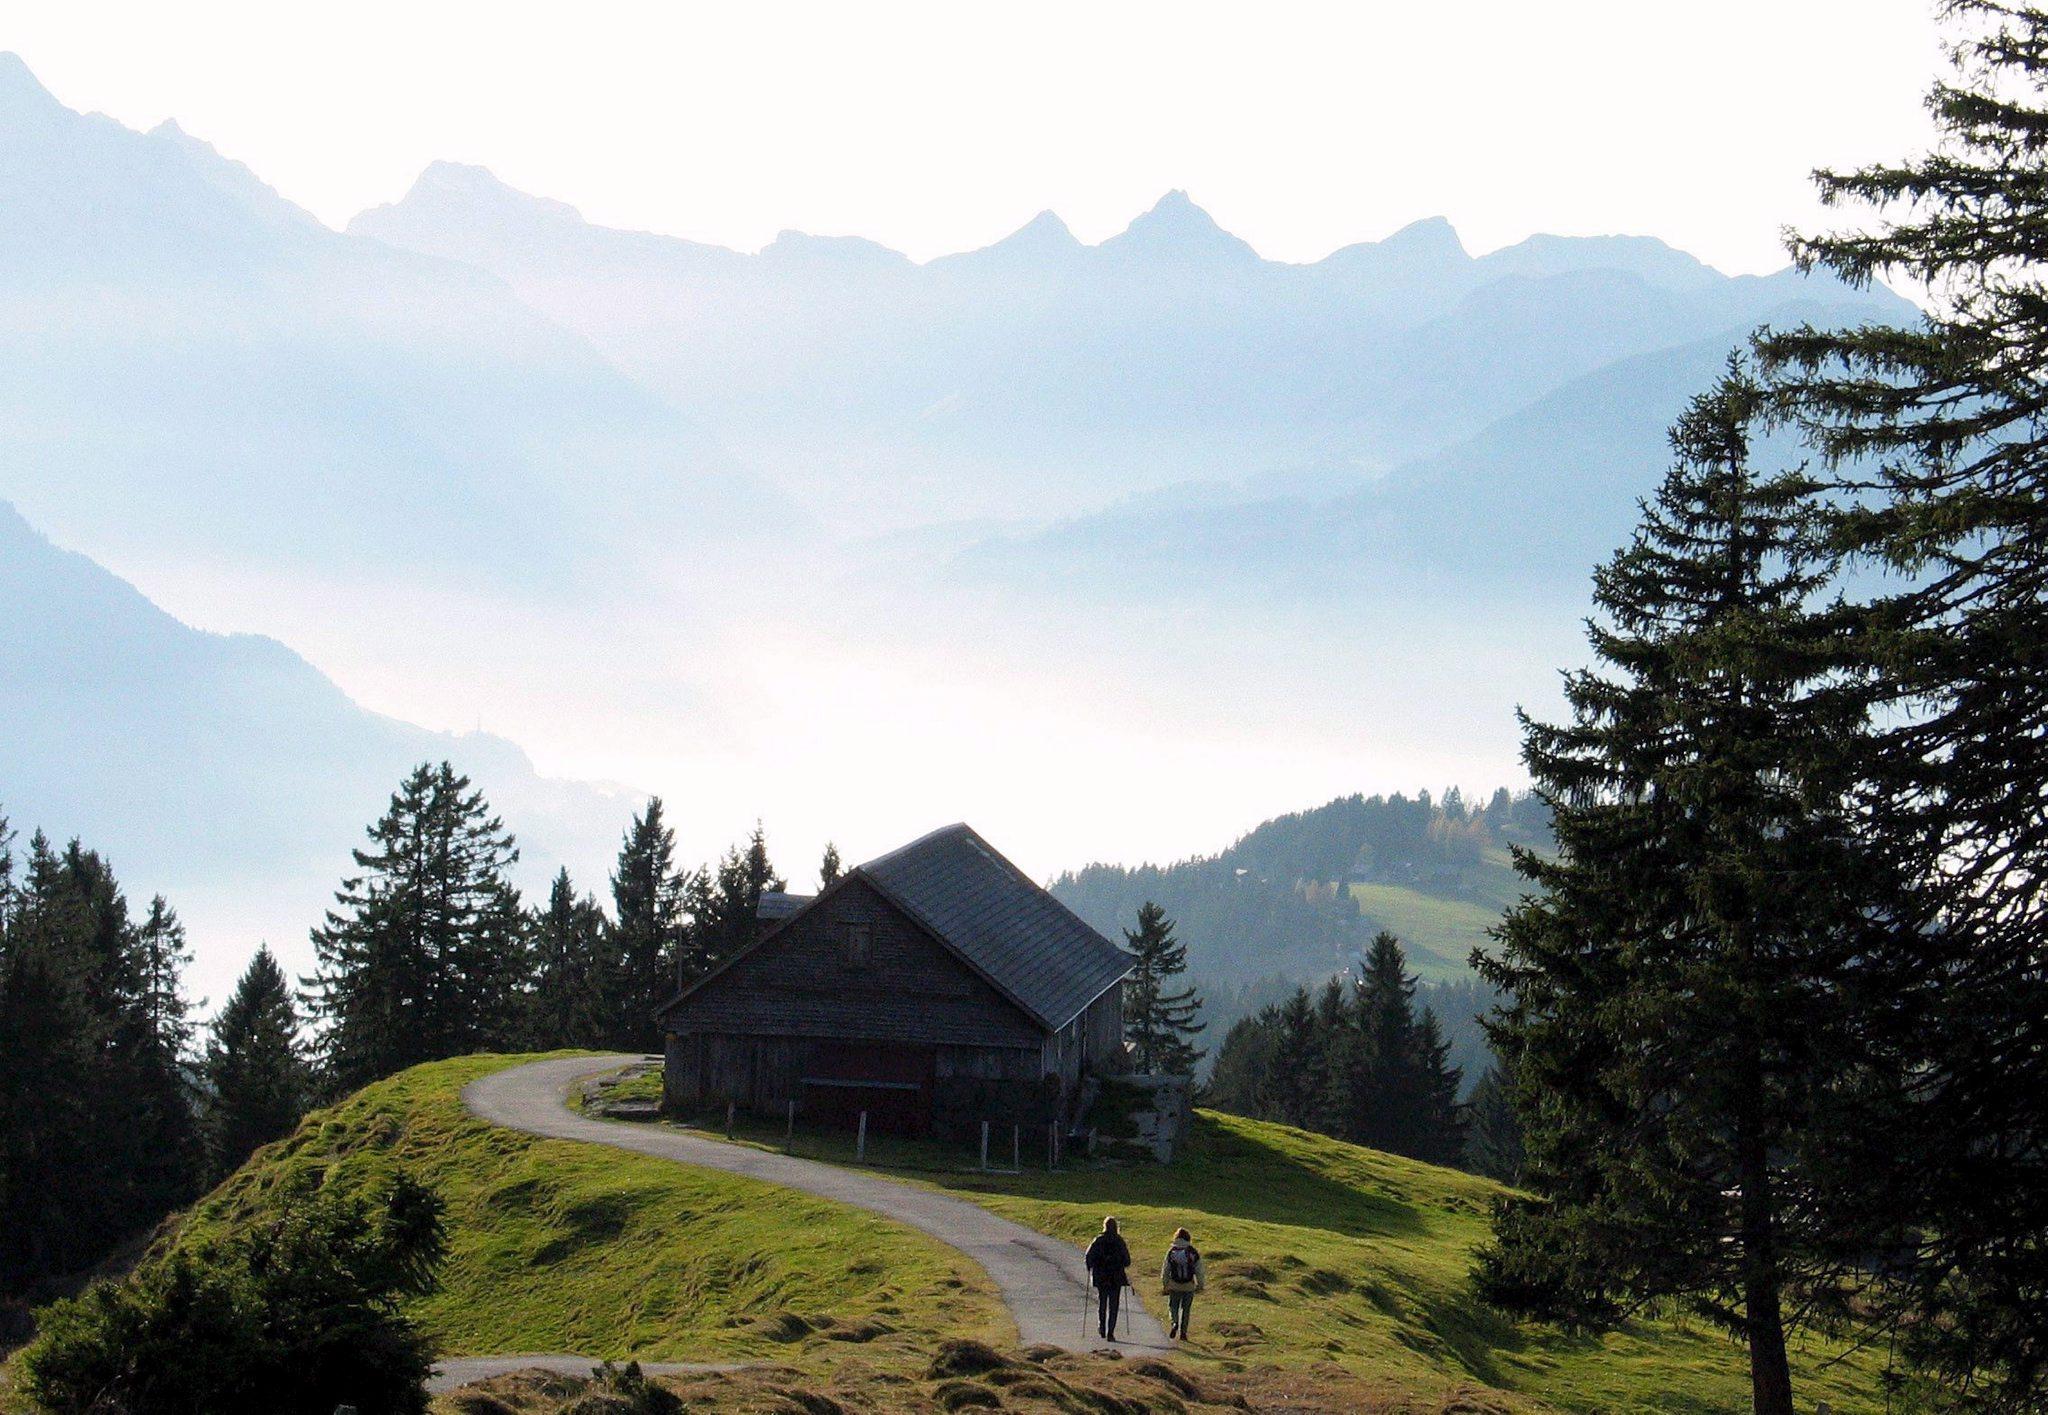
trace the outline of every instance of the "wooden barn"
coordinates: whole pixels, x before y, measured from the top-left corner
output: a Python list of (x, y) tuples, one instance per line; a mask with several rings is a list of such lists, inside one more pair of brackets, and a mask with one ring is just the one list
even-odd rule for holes
[(753, 946), (680, 992), (659, 1013), (666, 1035), (665, 1083), (670, 1107), (686, 1111), (729, 1102), (780, 1117), (790, 1101), (812, 1122), (847, 1120), (866, 1110), (871, 1125), (907, 1133), (971, 1134), (984, 1119), (1003, 1125), (1067, 1121), (1084, 1075), (1118, 1068), (1122, 1058), (1122, 986), (1133, 960), (1032, 881), (966, 825), (953, 825), (850, 870), (817, 897), (764, 896), (760, 936)]

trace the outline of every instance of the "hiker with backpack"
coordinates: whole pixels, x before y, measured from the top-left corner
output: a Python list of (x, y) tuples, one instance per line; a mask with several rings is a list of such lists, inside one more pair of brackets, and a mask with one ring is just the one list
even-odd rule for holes
[(1201, 1254), (1193, 1245), (1189, 1230), (1183, 1227), (1177, 1230), (1162, 1265), (1161, 1278), (1162, 1290), (1169, 1302), (1169, 1338), (1186, 1341), (1193, 1296), (1205, 1288), (1205, 1271)]
[(1127, 1284), (1131, 1257), (1129, 1248), (1119, 1232), (1118, 1220), (1114, 1217), (1105, 1217), (1102, 1232), (1095, 1237), (1085, 1252), (1084, 1262), (1097, 1295), (1099, 1336), (1110, 1341), (1116, 1341), (1116, 1327), (1120, 1312), (1122, 1288)]

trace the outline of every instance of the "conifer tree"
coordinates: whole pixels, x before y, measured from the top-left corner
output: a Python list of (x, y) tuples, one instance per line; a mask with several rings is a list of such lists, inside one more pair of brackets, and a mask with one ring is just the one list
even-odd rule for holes
[(178, 1069), (189, 1054), (195, 1029), (189, 1019), (190, 1005), (182, 993), (183, 970), (191, 961), (184, 926), (164, 897), (155, 895), (136, 939), (137, 999), (140, 1025), (147, 1048), (158, 1058), (156, 1063), (167, 1073)]
[(204, 1115), (204, 1132), (211, 1175), (217, 1179), (236, 1169), (257, 1148), (288, 1133), (304, 1113), (314, 1092), (311, 1070), (299, 1046), (297, 1014), (288, 981), (267, 946), (260, 946), (214, 1022), (202, 1069), (208, 1094)]
[(529, 926), (529, 950), (533, 971), (524, 1044), (536, 1050), (604, 1046), (609, 1032), (605, 984), (608, 961), (608, 923), (595, 897), (578, 895), (565, 867), (553, 879), (546, 905), (533, 913)]
[(525, 970), (522, 911), (506, 873), (519, 856), (515, 841), (470, 782), (445, 763), (420, 765), (399, 785), (382, 817), (368, 828), (369, 848), (352, 851), (358, 873), (345, 877), (322, 926), (311, 934), (319, 964), (306, 999), (323, 1027), (317, 1045), (327, 1087), (348, 1091), (414, 1064), (509, 1044), (522, 1012), (519, 994)]
[(168, 910), (156, 920), (155, 957), (151, 960), (109, 861), (74, 838), (65, 847), (49, 887), (64, 903), (47, 912), (65, 946), (74, 951), (75, 965), (104, 1040), (87, 1083), (99, 1097), (101, 1198), (114, 1231), (151, 1221), (190, 1196), (197, 1182), (200, 1157), (186, 1051), (190, 1030), (183, 1022), (186, 1006), (179, 994), (183, 947), (182, 930)]
[(1849, 801), (1868, 709), (1838, 617), (1820, 603), (1828, 567), (1813, 558), (1814, 483), (1797, 470), (1764, 475), (1751, 469), (1750, 438), (1761, 392), (1737, 364), (1718, 387), (1695, 400), (1672, 432), (1675, 460), (1631, 543), (1596, 574), (1591, 640), (1600, 667), (1567, 676), (1570, 721), (1556, 726), (1525, 720), (1525, 761), (1555, 816), (1556, 857), (1518, 851), (1516, 864), (1537, 889), (1499, 927), (1499, 952), (1475, 954), (1475, 966), (1509, 997), (1489, 1029), (1524, 1098), (1525, 1182), (1543, 1201), (1503, 1207), (1481, 1286), (1498, 1303), (1525, 1311), (1603, 1322), (1650, 1300), (1680, 1300), (1748, 1346), (1756, 1415), (1790, 1415), (1793, 1405), (1784, 1334), (1790, 1322), (1849, 1318), (1847, 1274), (1878, 1236), (1841, 1194), (1834, 1160), (1845, 1140), (1839, 1100), (1874, 1084), (1857, 1032), (1854, 971), (1876, 928), (1897, 918), (1858, 836)]
[(1358, 1143), (1393, 1153), (1412, 1154), (1424, 1129), (1417, 1027), (1414, 1011), (1415, 977), (1407, 970), (1405, 952), (1395, 936), (1383, 930), (1375, 936), (1361, 966), (1357, 989), (1358, 1028), (1363, 1044), (1359, 1059), (1366, 1073), (1356, 1087), (1356, 1104), (1344, 1134)]
[(1509, 1087), (1497, 1064), (1485, 1070), (1467, 1102), (1468, 1120), (1463, 1168), (1511, 1185), (1521, 1182), (1522, 1146), (1519, 1122), (1515, 1114)]
[(126, 1041), (120, 1060), (128, 1089), (121, 1106), (135, 1156), (138, 1214), (152, 1216), (186, 1200), (197, 1188), (205, 1165), (198, 1116), (198, 1099), (192, 1078), (194, 1027), (189, 1019), (190, 1005), (183, 994), (183, 971), (190, 959), (183, 924), (163, 896), (155, 895), (129, 946), (132, 995), (123, 1005), (124, 1016), (116, 1031)]
[(107, 1217), (98, 1192), (87, 1183), (93, 1157), (90, 1085), (109, 1028), (89, 1003), (69, 919), (71, 901), (59, 885), (59, 864), (40, 830), (32, 836), (19, 884), (15, 885), (10, 836), (0, 836), (10, 887), (5, 929), (0, 932), (0, 1291), (29, 1292), (38, 1279), (92, 1259)]
[(1193, 987), (1174, 989), (1171, 982), (1186, 972), (1186, 948), (1174, 937), (1174, 926), (1159, 905), (1148, 901), (1137, 910), (1136, 928), (1123, 931), (1127, 945), (1136, 962), (1125, 984), (1123, 1008), (1126, 1038), (1139, 1072), (1191, 1076), (1203, 1052), (1191, 1042), (1207, 1025), (1197, 1019), (1203, 1003)]
[(690, 947), (686, 903), (691, 882), (676, 869), (674, 831), (665, 823), (662, 799), (654, 797), (628, 827), (611, 880), (614, 905), (612, 956), (619, 971), (607, 995), (606, 1046), (622, 1050), (646, 1051), (655, 1036), (654, 1012), (674, 994), (679, 983), (701, 975), (709, 965), (705, 954)]
[(1242, 1017), (1228, 1030), (1219, 1049), (1205, 1096), (1205, 1104), (1226, 1112), (1257, 1117), (1267, 1116), (1263, 1107), (1268, 1081), (1274, 1070), (1278, 1027), (1278, 1008), (1270, 1005), (1253, 1016)]
[(1370, 1083), (1369, 1051), (1351, 991), (1335, 976), (1326, 981), (1316, 1000), (1317, 1045), (1308, 1082), (1316, 1096), (1310, 1128), (1347, 1139), (1355, 1136), (1357, 1120), (1366, 1103), (1366, 1091)]
[(1449, 1061), (1450, 1048), (1434, 1010), (1424, 1008), (1416, 1029), (1410, 1074), (1412, 1078), (1413, 1129), (1401, 1153), (1446, 1167), (1460, 1164), (1465, 1150), (1466, 1115), (1457, 1098), (1462, 1074)]
[(1258, 1089), (1257, 1107), (1252, 1114), (1303, 1128), (1312, 1128), (1322, 1117), (1323, 1097), (1314, 1079), (1323, 1073), (1322, 1060), (1326, 1043), (1317, 1022), (1314, 1004), (1305, 988), (1297, 988), (1272, 1014), (1273, 1039), (1268, 1054), (1273, 1062)]
[(15, 885), (10, 844), (0, 844), (8, 895), (0, 941), (0, 1271), (22, 1285), (95, 1260), (121, 1237), (156, 1220), (190, 1196), (197, 1179), (195, 1128), (182, 1045), (188, 1036), (177, 979), (184, 947), (168, 905), (154, 911), (149, 941), (132, 923), (118, 882), (102, 857), (73, 840), (60, 855), (39, 831), (31, 840), (24, 878)]
[(705, 885), (692, 912), (692, 932), (701, 967), (714, 967), (749, 946), (757, 935), (759, 903), (763, 892), (784, 890), (787, 883), (776, 873), (769, 858), (763, 829), (758, 820), (744, 847), (729, 849), (715, 870), (702, 872)]
[(1983, 1400), (2048, 1405), (2048, 1109), (2048, 1051), (2033, 1041), (2048, 1010), (2048, 890), (2048, 593), (2048, 425), (2042, 417), (2048, 366), (2048, 9), (2018, 0), (1947, 0), (1955, 66), (1928, 98), (1939, 142), (1926, 156), (1816, 177), (1823, 199), (1865, 218), (1842, 231), (1794, 240), (1796, 261), (1857, 283), (1900, 277), (1926, 292), (1928, 311), (1896, 326), (1778, 331), (1759, 341), (1778, 406), (1822, 453), (1840, 509), (1829, 525), (1839, 550), (1889, 573), (1864, 614), (1864, 637), (1886, 690), (1885, 728), (1872, 753), (1866, 827), (1941, 927), (1899, 932), (1893, 948), (1874, 957), (1872, 1052), (1897, 1052), (1919, 1079), (1882, 1152), (1863, 1157), (1865, 1179), (1888, 1187), (1870, 1202), (1924, 1219), (1913, 1238), (1890, 1251), (1884, 1288), (1906, 1354)]
[(835, 844), (828, 842), (825, 846), (819, 872), (820, 890), (826, 889), (836, 882), (842, 872), (842, 863), (840, 854)]

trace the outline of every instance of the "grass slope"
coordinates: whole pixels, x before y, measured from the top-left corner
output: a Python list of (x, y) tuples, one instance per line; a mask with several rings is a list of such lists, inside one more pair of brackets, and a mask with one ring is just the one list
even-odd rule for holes
[[(1210, 1290), (1197, 1302), (1195, 1341), (1174, 1374), (1040, 1352), (967, 1373), (948, 1368), (961, 1338), (1014, 1351), (1014, 1331), (983, 1274), (948, 1249), (886, 1220), (777, 1188), (619, 1151), (495, 1130), (466, 1115), (458, 1095), (466, 1081), (524, 1058), (476, 1057), (415, 1068), (315, 1114), (199, 1204), (167, 1242), (185, 1242), (264, 1218), (292, 1184), (369, 1185), (403, 1164), (436, 1186), (448, 1204), (452, 1246), (441, 1289), (415, 1309), (450, 1355), (572, 1350), (600, 1357), (763, 1362), (743, 1372), (675, 1380), (697, 1410), (911, 1411), (961, 1409), (1163, 1412), (1235, 1403), (1294, 1411), (1656, 1411), (1695, 1415), (1748, 1408), (1742, 1352), (1712, 1332), (1651, 1320), (1599, 1338), (1510, 1323), (1471, 1300), (1466, 1279), (1497, 1185), (1275, 1125), (1204, 1112), (1174, 1166), (991, 1175), (951, 1168), (969, 1161), (962, 1148), (877, 1141), (874, 1158), (909, 1181), (959, 1192), (1039, 1230), (1081, 1243), (1110, 1211), (1123, 1218), (1146, 1290), (1172, 1228), (1190, 1225), (1210, 1262)], [(1802, 1407), (1824, 1398), (1842, 1413), (1882, 1410), (1876, 1358), (1805, 1346), (1797, 1351)], [(436, 1403), (452, 1415), (595, 1409), (574, 1392), (510, 1382)], [(848, 1159), (850, 1137), (799, 1132), (797, 1150), (822, 1159)], [(781, 1148), (780, 1128), (765, 1124), (739, 1141)]]
[[(871, 1141), (870, 1157), (909, 1180), (960, 1192), (1028, 1226), (1082, 1244), (1109, 1212), (1119, 1216), (1137, 1259), (1135, 1277), (1156, 1312), (1157, 1267), (1174, 1227), (1190, 1226), (1209, 1264), (1209, 1290), (1197, 1301), (1194, 1357), (1227, 1370), (1241, 1365), (1364, 1381), (1375, 1389), (1454, 1403), (1478, 1385), (1503, 1394), (1515, 1408), (1654, 1411), (1692, 1415), (1748, 1409), (1747, 1365), (1742, 1350), (1714, 1331), (1669, 1320), (1641, 1320), (1607, 1336), (1577, 1335), (1507, 1320), (1471, 1298), (1467, 1279), (1474, 1253), (1487, 1241), (1495, 1183), (1278, 1125), (1205, 1111), (1173, 1166), (1008, 1175), (948, 1172), (965, 1148)], [(1827, 1400), (1839, 1413), (1883, 1411), (1879, 1356), (1807, 1342), (1794, 1347), (1801, 1402)], [(796, 1151), (825, 1160), (850, 1161), (851, 1138), (798, 1132)], [(781, 1149), (778, 1127), (751, 1132), (754, 1142)]]
[(761, 1183), (590, 1145), (531, 1137), (488, 1126), (463, 1110), (458, 1093), (468, 1080), (527, 1058), (472, 1057), (414, 1068), (309, 1116), (292, 1136), (263, 1150), (193, 1211), (173, 1240), (183, 1242), (263, 1218), (290, 1184), (308, 1181), (350, 1189), (377, 1182), (401, 1164), (435, 1187), (447, 1204), (451, 1246), (439, 1291), (417, 1305), (417, 1314), (450, 1355), (567, 1351), (595, 1356), (712, 1361), (789, 1357), (806, 1349), (917, 1339), (937, 1331), (1013, 1343), (1014, 1329), (985, 1275), (954, 1251), (914, 1231), (864, 1212)]

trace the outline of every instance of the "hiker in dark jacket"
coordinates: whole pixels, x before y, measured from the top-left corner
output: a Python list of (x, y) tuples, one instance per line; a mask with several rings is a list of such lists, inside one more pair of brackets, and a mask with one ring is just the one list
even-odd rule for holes
[(1173, 1242), (1162, 1264), (1161, 1277), (1162, 1292), (1167, 1296), (1170, 1320), (1169, 1339), (1186, 1340), (1193, 1295), (1205, 1288), (1205, 1271), (1201, 1255), (1193, 1245), (1189, 1230), (1181, 1228), (1176, 1231)]
[(1107, 1340), (1116, 1341), (1116, 1326), (1120, 1313), (1121, 1291), (1127, 1283), (1131, 1257), (1128, 1247), (1119, 1232), (1117, 1218), (1107, 1216), (1103, 1223), (1103, 1230), (1091, 1243), (1085, 1253), (1084, 1262), (1097, 1293), (1098, 1305), (1098, 1335)]

